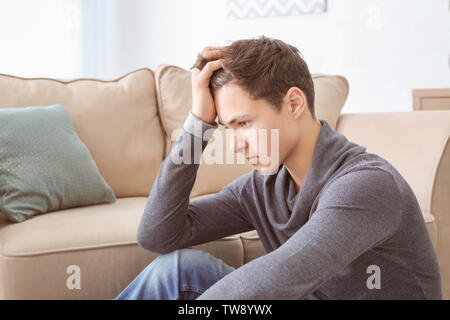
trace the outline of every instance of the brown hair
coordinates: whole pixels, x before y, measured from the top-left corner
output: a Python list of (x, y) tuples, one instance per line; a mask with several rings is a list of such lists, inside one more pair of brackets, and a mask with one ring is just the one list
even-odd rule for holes
[[(305, 94), (310, 112), (313, 118), (315, 118), (314, 107), (314, 84), (309, 70), (298, 49), (280, 40), (268, 38), (264, 36), (253, 39), (238, 40), (227, 46), (224, 46), (221, 52), (222, 56), (223, 68), (215, 71), (211, 77), (209, 88), (213, 97), (216, 91), (224, 85), (232, 81), (248, 92), (252, 99), (258, 99), (263, 98), (274, 106), (276, 110), (280, 110), (282, 99), (289, 88), (294, 86), (299, 88)], [(202, 69), (208, 61), (199, 54), (195, 63), (192, 68)]]

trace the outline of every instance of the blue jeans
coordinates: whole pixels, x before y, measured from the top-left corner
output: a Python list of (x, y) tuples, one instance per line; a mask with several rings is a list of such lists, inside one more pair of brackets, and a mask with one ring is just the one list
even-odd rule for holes
[(194, 300), (216, 282), (235, 269), (222, 261), (208, 253), (201, 250), (188, 248), (176, 250), (167, 254), (161, 255), (156, 258), (114, 299), (118, 300)]

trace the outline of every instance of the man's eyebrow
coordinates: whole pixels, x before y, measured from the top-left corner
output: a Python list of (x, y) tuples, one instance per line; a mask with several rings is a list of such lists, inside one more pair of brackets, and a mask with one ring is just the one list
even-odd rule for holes
[(244, 119), (249, 117), (251, 115), (245, 114), (241, 115), (239, 115), (230, 120), (230, 121), (223, 123), (222, 122), (219, 117), (218, 119), (218, 123), (223, 126), (227, 126), (225, 124), (231, 125), (237, 121)]

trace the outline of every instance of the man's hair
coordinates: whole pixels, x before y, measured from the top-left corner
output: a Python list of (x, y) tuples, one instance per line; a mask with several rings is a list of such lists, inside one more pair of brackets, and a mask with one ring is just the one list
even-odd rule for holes
[[(222, 48), (222, 56), (223, 68), (216, 70), (211, 77), (209, 87), (213, 97), (219, 88), (232, 81), (248, 93), (252, 99), (264, 99), (274, 106), (276, 110), (280, 111), (283, 97), (289, 89), (294, 86), (299, 88), (305, 94), (311, 115), (315, 119), (314, 104), (314, 84), (308, 67), (297, 48), (280, 40), (260, 36), (259, 38), (238, 40)], [(202, 70), (208, 61), (199, 54), (195, 63), (192, 67)]]

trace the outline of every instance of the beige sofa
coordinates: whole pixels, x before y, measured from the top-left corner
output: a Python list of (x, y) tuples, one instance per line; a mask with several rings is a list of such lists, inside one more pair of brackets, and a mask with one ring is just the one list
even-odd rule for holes
[[(168, 153), (190, 109), (191, 97), (190, 72), (174, 66), (160, 65), (155, 71), (143, 68), (113, 80), (80, 79), (70, 80), (44, 79), (25, 79), (8, 75), (0, 75), (0, 108), (39, 106), (61, 103), (68, 109), (81, 140), (86, 144), (102, 175), (114, 191), (117, 198), (115, 203), (80, 207), (43, 214), (21, 223), (12, 223), (0, 212), (0, 299), (112, 299), (157, 255), (138, 247), (136, 240), (137, 228), (150, 190), (161, 163)], [(430, 111), (354, 114), (341, 114), (349, 89), (347, 80), (341, 76), (313, 74), (316, 91), (316, 113), (318, 118), (327, 120), (330, 125), (353, 141), (366, 147), (368, 152), (376, 153), (390, 161), (407, 180), (416, 194), (439, 258), (443, 280), (444, 298), (450, 298), (450, 111)], [(256, 231), (219, 239), (195, 247), (209, 252), (233, 266), (238, 267), (265, 253)], [(209, 165), (202, 163), (199, 169), (196, 182), (191, 194), (191, 199), (218, 192), (223, 186), (253, 169), (248, 165)], [(74, 265), (79, 267), (80, 288), (69, 288), (68, 279), (72, 274), (69, 267)]]

